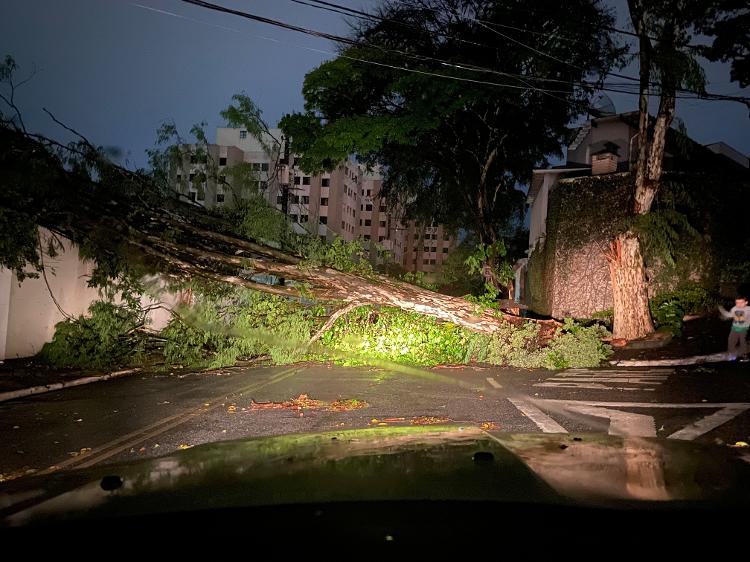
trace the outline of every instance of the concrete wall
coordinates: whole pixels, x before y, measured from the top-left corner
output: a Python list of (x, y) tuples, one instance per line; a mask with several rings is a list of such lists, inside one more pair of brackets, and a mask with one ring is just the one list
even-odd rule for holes
[[(64, 250), (55, 257), (44, 256), (49, 289), (42, 275), (35, 279), (28, 278), (19, 284), (16, 275), (9, 270), (0, 267), (0, 359), (29, 357), (38, 353), (44, 344), (52, 339), (56, 324), (65, 318), (53, 300), (52, 294), (62, 310), (68, 315), (76, 317), (86, 313), (91, 303), (100, 298), (97, 290), (87, 286), (94, 264), (80, 259), (77, 247), (63, 239)], [(158, 309), (150, 312), (151, 328), (158, 330), (165, 326), (171, 315), (168, 310)], [(167, 309), (171, 308), (178, 301), (175, 296), (166, 294), (159, 297)], [(43, 243), (49, 235), (48, 231), (41, 229)], [(144, 298), (144, 304), (154, 304), (154, 299)]]

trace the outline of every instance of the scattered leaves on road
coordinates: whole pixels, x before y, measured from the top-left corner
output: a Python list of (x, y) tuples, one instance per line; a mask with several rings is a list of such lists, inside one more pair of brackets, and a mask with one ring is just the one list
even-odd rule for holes
[(354, 399), (340, 399), (330, 403), (325, 410), (332, 411), (347, 411), (360, 409), (368, 407), (369, 405), (366, 401), (362, 400)]
[(81, 448), (80, 451), (76, 451), (70, 452), (68, 454), (73, 457), (75, 457), (86, 454), (92, 450), (91, 448)]
[(413, 425), (428, 425), (448, 423), (452, 421), (449, 417), (435, 416), (419, 416), (417, 417), (413, 417), (410, 422)]
[(301, 414), (303, 410), (323, 409), (327, 411), (333, 411), (340, 412), (361, 409), (370, 406), (366, 401), (357, 399), (339, 399), (329, 403), (325, 401), (313, 399), (307, 394), (301, 394), (296, 398), (279, 402), (257, 402), (252, 399), (249, 410), (271, 410), (284, 409), (297, 411)]
[(178, 448), (181, 450), (183, 450), (188, 449), (192, 447), (192, 445), (190, 445), (183, 443), (184, 444), (180, 444)]
[(737, 448), (746, 448), (750, 447), (750, 446), (747, 442), (743, 441), (738, 441), (731, 445), (730, 446), (730, 447)]
[(483, 422), (480, 426), (482, 430), (495, 430), (499, 428), (499, 426), (496, 422), (492, 422), (490, 421), (488, 422)]

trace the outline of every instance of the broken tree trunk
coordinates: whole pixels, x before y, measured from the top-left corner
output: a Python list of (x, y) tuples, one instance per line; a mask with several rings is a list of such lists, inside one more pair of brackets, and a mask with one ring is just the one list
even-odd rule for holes
[(653, 325), (650, 314), (643, 258), (641, 252), (639, 240), (635, 234), (629, 231), (618, 236), (612, 243), (609, 251), (606, 256), (610, 268), (613, 296), (613, 337), (630, 340), (642, 337), (654, 331)]

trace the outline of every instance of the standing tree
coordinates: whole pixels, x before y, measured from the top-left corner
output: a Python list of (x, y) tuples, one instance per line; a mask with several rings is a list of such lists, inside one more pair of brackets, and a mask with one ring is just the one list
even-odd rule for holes
[(524, 195), (517, 187), (528, 182), (534, 167), (544, 164), (550, 155), (559, 155), (569, 122), (587, 108), (598, 78), (619, 62), (622, 51), (604, 29), (612, 25), (612, 18), (596, 1), (582, 0), (564, 3), (481, 0), (408, 0), (388, 2), (359, 25), (350, 44), (335, 58), (307, 74), (304, 84), (305, 112), (286, 116), (281, 123), (304, 169), (310, 173), (333, 168), (352, 153), (368, 165), (382, 164), (384, 175), (382, 195), (405, 212), (407, 218), (472, 229), (480, 246), (480, 268), (488, 285), (500, 290), (507, 278), (503, 266), (503, 238), (522, 217)]

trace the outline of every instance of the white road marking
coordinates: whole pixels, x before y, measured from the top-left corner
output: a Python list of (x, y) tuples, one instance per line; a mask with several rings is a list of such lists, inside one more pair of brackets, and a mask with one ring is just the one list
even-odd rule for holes
[(497, 389), (503, 388), (501, 387), (503, 386), (496, 382), (495, 379), (491, 377), (487, 377), (486, 379), (489, 384), (493, 387)]
[(563, 427), (554, 420), (548, 416), (533, 404), (524, 400), (517, 398), (508, 398), (509, 401), (520, 411), (540, 428), (543, 433), (569, 433)]
[(610, 420), (608, 433), (611, 435), (645, 437), (656, 437), (655, 422), (653, 416), (622, 411), (614, 408), (681, 409), (718, 409), (718, 411), (702, 418), (669, 435), (668, 438), (691, 441), (718, 427), (750, 409), (750, 403), (658, 403), (579, 401), (544, 399), (529, 401), (518, 398), (509, 398), (510, 402), (536, 424), (544, 433), (568, 433), (565, 429), (536, 406), (548, 404), (556, 410), (562, 409), (571, 412)]
[(568, 405), (567, 409), (574, 412), (595, 417), (601, 417), (608, 418), (610, 421), (608, 435), (624, 436), (647, 437), (656, 437), (656, 431), (654, 419), (652, 416), (637, 414), (611, 409), (582, 405)]
[(594, 369), (569, 369), (553, 376), (540, 383), (533, 384), (534, 387), (549, 388), (571, 388), (601, 390), (626, 389), (638, 389), (638, 386), (634, 387), (611, 386), (603, 383), (616, 383), (620, 385), (658, 385), (665, 381), (675, 371), (671, 369), (655, 369), (647, 371), (610, 370)]
[(750, 408), (750, 405), (739, 405), (726, 407), (687, 426), (668, 436), (672, 439), (692, 440), (716, 428), (732, 419)]

